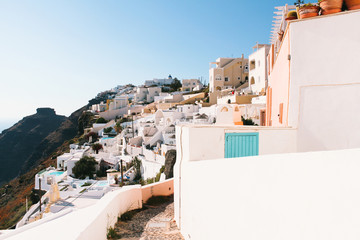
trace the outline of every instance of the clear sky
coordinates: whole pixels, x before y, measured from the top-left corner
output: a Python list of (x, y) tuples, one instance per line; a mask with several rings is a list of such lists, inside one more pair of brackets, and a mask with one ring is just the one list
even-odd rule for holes
[(0, 0), (0, 101), (1, 105), (0, 120), (0, 131), (26, 116), (35, 113), (37, 107), (53, 107), (58, 114), (67, 116), (82, 106), (99, 92), (120, 85), (130, 83), (138, 85), (149, 79), (166, 77), (170, 74), (180, 79), (202, 77), (208, 81), (209, 63), (219, 57), (239, 57), (243, 52), (247, 57), (252, 51), (251, 47), (257, 43), (268, 43), (270, 34), (274, 7), (292, 3), (295, 1), (246, 0), (126, 0), (106, 1), (90, 0), (35, 1), (23, 0)]

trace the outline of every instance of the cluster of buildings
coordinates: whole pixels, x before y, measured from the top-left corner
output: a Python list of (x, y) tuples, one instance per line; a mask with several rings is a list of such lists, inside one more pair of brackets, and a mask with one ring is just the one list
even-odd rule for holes
[[(247, 58), (219, 58), (210, 64), (208, 93), (198, 91), (204, 87), (198, 79), (183, 80), (180, 92), (162, 92), (163, 87), (171, 84), (173, 78), (148, 80), (140, 87), (116, 87), (116, 94), (105, 102), (91, 106), (91, 112), (110, 121), (108, 125), (94, 125), (90, 131), (97, 132), (104, 149), (96, 154), (87, 146), (74, 146), (70, 152), (58, 157), (57, 169), (63, 169), (70, 177), (72, 164), (85, 155), (93, 156), (108, 169), (117, 169), (121, 160), (130, 163), (136, 156), (141, 162), (141, 174), (144, 179), (155, 177), (165, 163), (166, 152), (175, 149), (177, 154), (173, 181), (174, 205), (175, 220), (185, 239), (343, 239), (345, 235), (349, 239), (358, 239), (360, 222), (359, 192), (360, 172), (360, 116), (359, 112), (360, 70), (358, 63), (360, 56), (360, 45), (355, 42), (360, 39), (360, 31), (354, 28), (350, 30), (349, 24), (360, 21), (360, 11), (348, 11), (335, 14), (300, 20), (286, 21), (286, 16), (295, 6), (276, 7), (273, 31), (283, 32), (282, 38), (272, 37), (270, 44), (255, 44), (253, 53)], [(121, 123), (122, 131), (112, 138), (101, 130), (110, 127), (115, 128), (115, 119), (130, 116), (131, 121)], [(43, 185), (49, 186), (61, 178), (51, 171), (41, 179)], [(161, 181), (150, 186), (155, 187), (170, 183)], [(114, 180), (114, 174), (108, 174), (108, 184)], [(114, 210), (116, 215), (123, 214)]]

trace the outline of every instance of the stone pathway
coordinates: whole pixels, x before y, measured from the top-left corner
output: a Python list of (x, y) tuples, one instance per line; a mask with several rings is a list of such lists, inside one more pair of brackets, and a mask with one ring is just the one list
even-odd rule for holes
[(174, 204), (172, 201), (170, 202), (163, 203), (157, 206), (145, 206), (147, 209), (140, 211), (133, 216), (131, 220), (127, 221), (119, 221), (115, 226), (115, 230), (119, 237), (118, 239), (129, 240), (133, 240), (137, 239), (144, 240), (182, 240), (184, 239), (181, 234), (177, 227), (176, 223), (173, 218), (174, 210)]

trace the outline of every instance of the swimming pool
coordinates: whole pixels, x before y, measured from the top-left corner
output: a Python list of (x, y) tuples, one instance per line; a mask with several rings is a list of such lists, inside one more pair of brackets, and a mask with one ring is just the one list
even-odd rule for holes
[(95, 186), (96, 187), (105, 187), (109, 185), (108, 182), (109, 181), (98, 181)]
[(102, 140), (113, 139), (115, 137), (104, 137), (106, 138), (101, 138)]
[(56, 172), (52, 172), (48, 175), (52, 175), (59, 176), (61, 175), (65, 172), (60, 171), (54, 171)]

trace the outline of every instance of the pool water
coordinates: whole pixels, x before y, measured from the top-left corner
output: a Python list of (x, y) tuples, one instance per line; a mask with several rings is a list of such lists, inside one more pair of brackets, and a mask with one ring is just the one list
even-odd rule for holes
[(108, 186), (108, 182), (106, 181), (99, 181), (98, 183), (97, 181), (96, 187), (103, 187)]
[(106, 138), (102, 138), (102, 140), (113, 139), (115, 137), (104, 137)]
[(54, 172), (52, 172), (48, 175), (52, 175), (59, 176), (61, 175), (65, 172), (58, 171)]

